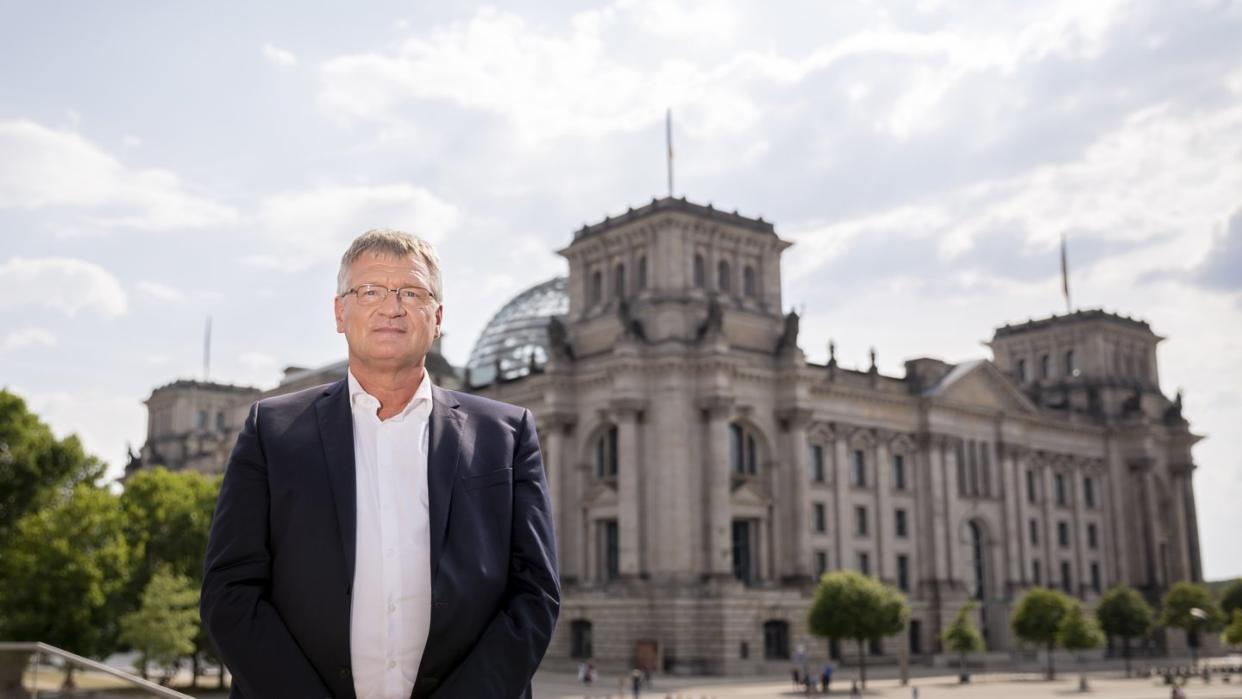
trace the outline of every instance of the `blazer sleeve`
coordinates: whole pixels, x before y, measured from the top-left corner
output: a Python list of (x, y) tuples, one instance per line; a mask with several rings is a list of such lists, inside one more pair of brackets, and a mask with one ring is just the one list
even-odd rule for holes
[(525, 409), (516, 443), (513, 465), (513, 521), (506, 599), (471, 651), (438, 686), (432, 696), (442, 699), (476, 697), (506, 699), (529, 695), (529, 684), (546, 651), (559, 614), (560, 588), (550, 502), (533, 416)]
[(258, 403), (252, 407), (228, 463), (213, 518), (206, 554), (200, 609), (203, 624), (233, 677), (233, 683), (245, 697), (331, 697), (331, 693), (296, 642), (267, 596), (270, 588), (272, 555), (268, 543), (270, 505), (266, 462), (258, 428)]

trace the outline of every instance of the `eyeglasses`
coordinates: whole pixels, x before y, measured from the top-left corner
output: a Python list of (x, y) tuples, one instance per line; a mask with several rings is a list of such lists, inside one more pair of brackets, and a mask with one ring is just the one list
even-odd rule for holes
[(354, 293), (360, 305), (369, 306), (376, 305), (383, 302), (391, 292), (397, 292), (399, 302), (422, 305), (434, 299), (433, 293), (426, 289), (418, 287), (407, 287), (399, 289), (391, 289), (375, 284), (363, 284), (347, 290), (339, 296), (343, 297)]

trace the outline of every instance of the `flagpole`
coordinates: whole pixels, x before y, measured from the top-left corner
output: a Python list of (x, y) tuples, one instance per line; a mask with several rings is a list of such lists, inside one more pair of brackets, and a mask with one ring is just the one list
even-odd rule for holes
[(210, 354), (211, 332), (211, 316), (209, 315), (206, 321), (204, 341), (203, 368), (203, 375), (204, 381), (209, 381)]
[(666, 130), (667, 162), (668, 196), (672, 199), (674, 192), (673, 165), (672, 127), (671, 122), (671, 107), (666, 112)]
[(1071, 296), (1070, 295), (1068, 269), (1066, 236), (1062, 232), (1061, 239), (1061, 264), (1062, 286), (1063, 295), (1065, 300), (1067, 314), (1072, 312)]

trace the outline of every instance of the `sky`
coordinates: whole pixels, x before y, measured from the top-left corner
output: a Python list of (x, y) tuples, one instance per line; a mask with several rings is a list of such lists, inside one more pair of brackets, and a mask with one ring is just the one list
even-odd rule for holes
[(881, 372), (901, 376), (905, 359), (928, 355), (955, 362), (990, 356), (983, 344), (999, 325), (1064, 312), (1059, 265), (1060, 236), (1067, 237), (1072, 304), (1145, 319), (1163, 340), (1158, 356), (1163, 391), (1185, 390), (1185, 414), (1204, 439), (1194, 448), (1196, 490), (1206, 578), (1242, 577), (1242, 399), (1242, 4), (1227, 2), (813, 2), (755, 3), (619, 0), (609, 3), (166, 3), (6, 3), (0, 37), (0, 385), (17, 392), (61, 435), (76, 434), (117, 473), (146, 434), (145, 398), (160, 384), (203, 376), (203, 325), (212, 317), (211, 379), (271, 388), (287, 365), (316, 366), (344, 358), (344, 343), (333, 327), (331, 301), (338, 258), (354, 235), (386, 225), (416, 232), (437, 244), (444, 263), (446, 356), (461, 366), (486, 321), (515, 293), (567, 270), (558, 254), (577, 228), (666, 194), (665, 112), (672, 109), (677, 196), (775, 222), (778, 234), (795, 243), (783, 257), (783, 299), (802, 314), (800, 343), (810, 361), (825, 362), (830, 338), (842, 365), (865, 367), (874, 346)]

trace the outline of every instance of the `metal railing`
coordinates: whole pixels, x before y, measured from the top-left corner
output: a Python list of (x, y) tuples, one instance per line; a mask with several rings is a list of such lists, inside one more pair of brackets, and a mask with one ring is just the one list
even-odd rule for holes
[[(140, 696), (155, 696), (173, 699), (194, 699), (189, 696), (97, 661), (39, 642), (0, 642), (0, 699), (85, 696), (103, 697), (114, 696), (135, 696), (136, 689)], [(45, 661), (58, 658), (59, 664)]]

